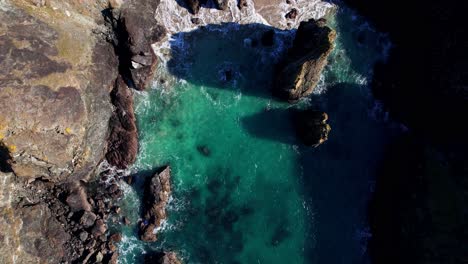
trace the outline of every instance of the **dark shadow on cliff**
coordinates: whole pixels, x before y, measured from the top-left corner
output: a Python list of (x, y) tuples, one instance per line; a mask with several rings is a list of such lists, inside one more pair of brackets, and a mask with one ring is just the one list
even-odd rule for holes
[[(171, 44), (172, 59), (168, 62), (168, 67), (171, 74), (198, 86), (202, 86), (235, 91), (239, 90), (245, 95), (274, 99), (271, 95), (271, 87), (275, 65), (287, 50), (288, 45), (292, 44), (293, 31), (283, 31), (261, 24), (254, 24), (240, 25), (236, 23), (224, 23), (220, 25), (209, 25), (189, 32), (173, 34)], [(276, 30), (277, 34), (271, 34), (272, 30)]]
[(8, 148), (1, 142), (0, 143), (0, 172), (4, 172), (8, 173), (9, 172), (13, 172), (10, 162), (11, 160), (11, 156)]

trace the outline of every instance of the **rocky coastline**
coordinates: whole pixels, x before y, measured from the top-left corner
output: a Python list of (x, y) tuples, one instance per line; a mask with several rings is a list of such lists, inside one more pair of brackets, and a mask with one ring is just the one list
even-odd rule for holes
[[(101, 0), (90, 3), (76, 0), (6, 0), (0, 2), (0, 21), (13, 21), (0, 28), (0, 110), (8, 115), (0, 116), (0, 229), (5, 230), (0, 239), (0, 263), (11, 263), (16, 260), (27, 263), (117, 263), (118, 253), (116, 245), (122, 238), (119, 233), (112, 233), (108, 230), (107, 221), (123, 221), (117, 202), (123, 196), (118, 184), (125, 177), (111, 169), (100, 169), (99, 165), (106, 161), (115, 169), (125, 169), (134, 163), (138, 150), (138, 134), (133, 106), (133, 92), (144, 90), (150, 83), (159, 62), (151, 46), (166, 35), (165, 27), (159, 26), (153, 15), (160, 1)], [(324, 20), (311, 20), (301, 23), (293, 46), (284, 61), (278, 65), (278, 85), (273, 88), (276, 95), (292, 103), (310, 94), (315, 86), (331, 52), (335, 35)], [(145, 211), (141, 225), (141, 240), (149, 242), (157, 240), (155, 231), (166, 217), (165, 208), (170, 195), (170, 168), (168, 167), (153, 176), (145, 194)], [(306, 145), (318, 146), (326, 140), (330, 131), (326, 113), (308, 110), (297, 114), (296, 129)], [(145, 257), (146, 263), (181, 263), (174, 252), (156, 252)], [(186, 1), (195, 15), (204, 3), (200, 1)], [(227, 9), (227, 1), (214, 1), (217, 10)], [(296, 20), (298, 10), (288, 12), (286, 19)], [(248, 6), (248, 1), (238, 1), (238, 9)], [(271, 35), (263, 41), (271, 43)]]
[[(120, 169), (126, 168), (134, 162), (138, 149), (138, 142), (133, 105), (132, 89), (143, 90), (152, 80), (157, 63), (151, 44), (158, 41), (166, 32), (152, 17), (159, 1), (96, 1), (88, 4), (73, 0), (66, 1), (8, 0), (0, 2), (0, 21), (9, 21), (1, 27), (0, 42), (2, 48), (0, 54), (0, 107), (3, 113), (10, 113), (0, 117), (0, 179), (0, 229), (4, 230), (0, 237), (0, 263), (45, 263), (117, 263), (118, 254), (116, 245), (121, 239), (120, 233), (109, 233), (106, 223), (109, 219), (120, 220), (120, 209), (115, 205), (122, 195), (118, 182), (123, 179), (118, 174), (100, 171), (98, 166), (105, 158), (112, 165)], [(175, 258), (172, 253), (163, 260)]]

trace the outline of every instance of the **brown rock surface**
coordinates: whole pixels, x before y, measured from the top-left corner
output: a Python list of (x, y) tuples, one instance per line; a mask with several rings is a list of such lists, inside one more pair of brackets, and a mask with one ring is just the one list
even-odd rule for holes
[(101, 44), (102, 37), (92, 32), (99, 29), (99, 18), (84, 16), (98, 14), (90, 12), (103, 1), (79, 4), (79, 1), (48, 1), (46, 6), (38, 7), (27, 1), (9, 1), (3, 1), (0, 13), (0, 109), (0, 139), (9, 150), (12, 158), (11, 166), (16, 175), (22, 177), (43, 177), (56, 181), (62, 181), (73, 173), (76, 178), (84, 178), (103, 156), (106, 144), (107, 124), (112, 110), (109, 97), (109, 93), (116, 75), (115, 60), (112, 48), (105, 44)]
[(278, 66), (276, 84), (274, 91), (277, 96), (291, 102), (296, 102), (301, 98), (312, 93), (319, 80), (322, 71), (327, 63), (327, 59), (333, 48), (333, 44), (336, 37), (336, 32), (326, 26), (326, 22), (324, 19), (316, 20), (312, 19), (306, 22), (301, 22), (294, 41), (293, 46), (288, 52), (285, 60)]
[(331, 131), (331, 127), (327, 124), (328, 116), (325, 112), (310, 110), (305, 110), (303, 111), (299, 111), (295, 113), (295, 121), (296, 132), (301, 141), (306, 145), (316, 147), (324, 143), (328, 139), (328, 135)]
[(143, 218), (144, 222), (142, 222), (140, 226), (141, 240), (149, 242), (153, 242), (157, 240), (157, 236), (154, 233), (155, 228), (160, 227), (162, 221), (166, 219), (166, 206), (171, 193), (171, 186), (170, 182), (171, 174), (170, 166), (166, 166), (163, 170), (152, 177), (145, 191), (144, 198), (144, 213)]

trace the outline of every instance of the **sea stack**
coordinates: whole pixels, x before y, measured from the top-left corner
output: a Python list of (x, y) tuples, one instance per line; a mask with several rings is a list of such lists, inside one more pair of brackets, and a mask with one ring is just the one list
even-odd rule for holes
[(310, 95), (318, 83), (322, 71), (327, 63), (327, 59), (333, 49), (333, 45), (336, 38), (336, 32), (327, 26), (325, 18), (317, 20), (311, 19), (311, 20), (302, 22), (298, 28), (292, 48), (290, 48), (284, 60), (278, 65), (274, 90), (275, 95), (283, 99), (293, 103), (305, 96)]
[(143, 221), (140, 225), (140, 239), (146, 242), (153, 242), (157, 240), (157, 237), (154, 231), (156, 228), (160, 227), (162, 222), (166, 219), (166, 208), (171, 192), (171, 187), (170, 183), (171, 173), (170, 167), (166, 166), (152, 177), (147, 185), (144, 195), (144, 210)]

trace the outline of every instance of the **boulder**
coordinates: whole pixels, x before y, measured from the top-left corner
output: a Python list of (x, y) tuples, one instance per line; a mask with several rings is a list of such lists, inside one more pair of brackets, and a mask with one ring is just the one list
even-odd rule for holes
[(95, 222), (97, 217), (94, 213), (86, 211), (85, 211), (80, 219), (80, 224), (84, 226), (86, 228), (93, 226)]
[(292, 47), (288, 52), (284, 60), (277, 65), (274, 92), (277, 96), (290, 102), (295, 102), (304, 97), (311, 94), (318, 83), (322, 72), (327, 63), (327, 59), (332, 50), (336, 35), (335, 31), (326, 26), (326, 20), (322, 19), (316, 20), (312, 19), (305, 22), (301, 22)]
[(170, 182), (171, 174), (170, 167), (166, 165), (160, 172), (155, 174), (148, 182), (144, 195), (144, 210), (143, 221), (140, 225), (140, 239), (147, 242), (151, 242), (156, 241), (157, 238), (155, 232), (154, 232), (156, 228), (160, 227), (161, 223), (166, 219), (166, 206), (171, 193), (171, 187)]
[(328, 116), (325, 112), (310, 110), (304, 110), (295, 112), (294, 122), (295, 124), (296, 132), (301, 141), (306, 145), (316, 147), (324, 143), (328, 139), (328, 135), (331, 131), (331, 127), (327, 124)]
[(98, 237), (102, 235), (107, 231), (107, 227), (103, 220), (101, 219), (100, 219), (95, 222), (95, 225), (92, 230), (92, 233), (94, 237)]
[(70, 190), (68, 196), (67, 194), (66, 202), (67, 204), (73, 212), (76, 212), (82, 210), (87, 211), (91, 211), (91, 206), (87, 199), (87, 194), (85, 190), (85, 187), (79, 183), (74, 183), (68, 187)]
[(237, 5), (239, 9), (243, 9), (243, 8), (248, 6), (247, 0), (238, 0), (238, 5)]

